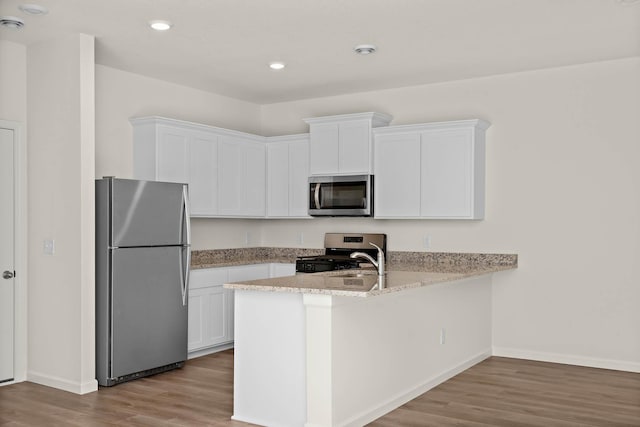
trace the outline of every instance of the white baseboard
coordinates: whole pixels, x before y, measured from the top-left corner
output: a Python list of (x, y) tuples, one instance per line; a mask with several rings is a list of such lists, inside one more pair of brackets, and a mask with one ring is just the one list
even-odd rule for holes
[[(342, 427), (357, 427), (367, 424), (410, 401), (442, 383), (464, 371), (491, 356), (491, 349), (487, 349), (460, 364), (445, 371), (438, 375), (427, 380), (420, 385), (387, 400), (379, 406), (371, 408), (368, 410), (338, 424)], [(305, 427), (310, 427), (310, 424), (306, 424)]]
[(99, 390), (98, 389), (98, 384), (96, 379), (91, 380), (83, 383), (78, 383), (61, 378), (35, 372), (31, 371), (27, 371), (27, 381), (54, 388), (78, 394), (85, 394)]
[(537, 361), (566, 364), (580, 366), (640, 373), (640, 363), (627, 361), (623, 361), (608, 359), (591, 358), (582, 356), (553, 353), (541, 352), (511, 348), (499, 347), (493, 346), (492, 356), (532, 360)]
[(233, 342), (215, 347), (210, 347), (198, 350), (190, 351), (187, 356), (187, 359), (191, 359), (211, 354), (229, 349), (234, 348), (234, 343)]

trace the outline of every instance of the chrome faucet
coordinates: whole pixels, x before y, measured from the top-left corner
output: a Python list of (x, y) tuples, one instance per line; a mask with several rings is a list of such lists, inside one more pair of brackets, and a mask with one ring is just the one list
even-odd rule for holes
[(368, 260), (372, 264), (373, 264), (377, 271), (380, 278), (383, 278), (385, 274), (385, 256), (383, 251), (380, 247), (375, 244), (370, 242), (369, 244), (377, 248), (377, 260), (375, 260), (369, 255), (365, 253), (361, 252), (354, 252), (350, 254), (350, 258), (364, 258)]

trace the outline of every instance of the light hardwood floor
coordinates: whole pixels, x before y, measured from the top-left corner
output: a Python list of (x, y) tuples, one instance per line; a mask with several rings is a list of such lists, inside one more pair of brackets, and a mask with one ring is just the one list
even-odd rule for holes
[[(605, 427), (640, 426), (640, 374), (629, 373), (513, 359), (493, 357), (477, 365), (370, 424), (374, 427), (401, 426), (600, 426)], [(232, 403), (233, 350), (189, 360), (184, 368), (123, 384), (81, 396), (26, 382), (0, 388), (0, 426), (250, 426), (244, 423), (231, 421)]]

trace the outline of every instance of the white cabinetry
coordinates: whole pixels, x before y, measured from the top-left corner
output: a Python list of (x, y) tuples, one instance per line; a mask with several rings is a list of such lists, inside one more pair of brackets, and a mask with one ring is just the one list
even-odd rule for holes
[(261, 217), (265, 215), (265, 177), (266, 169), (265, 146), (263, 142), (255, 142), (242, 137), (224, 136), (219, 139), (218, 166), (218, 175), (219, 191), (218, 208), (220, 216), (243, 217)]
[(310, 175), (342, 175), (373, 174), (372, 137), (372, 128), (388, 125), (393, 117), (380, 113), (359, 113), (343, 115), (303, 119), (310, 125)]
[(276, 218), (308, 218), (308, 196), (309, 156), (309, 134), (278, 137), (267, 138), (267, 217)]
[(211, 217), (261, 217), (265, 215), (265, 182), (266, 166), (264, 138), (249, 134), (203, 125), (158, 117), (132, 119), (134, 144), (134, 178), (138, 179), (189, 183), (192, 216)]
[(480, 120), (464, 120), (458, 121), (416, 125), (398, 126), (375, 130), (376, 174), (374, 211), (377, 218), (480, 219), (484, 218), (485, 132), (490, 123)]
[(295, 263), (290, 264), (284, 263), (270, 263), (270, 278), (279, 277), (292, 276), (296, 274), (296, 267)]
[(193, 216), (208, 216), (215, 215), (217, 211), (217, 136), (195, 125), (181, 123), (158, 118), (144, 118), (140, 119), (132, 119), (134, 143), (134, 178), (146, 180), (188, 183), (191, 201), (191, 212)]
[(232, 327), (233, 319), (232, 292), (223, 288), (223, 284), (228, 281), (228, 269), (224, 268), (193, 270), (190, 274), (190, 282), (188, 314), (188, 351), (194, 351), (231, 342), (233, 338), (233, 331)]
[(295, 274), (295, 264), (266, 263), (262, 264), (245, 265), (191, 270), (190, 277), (188, 327), (188, 351), (192, 357), (231, 347), (234, 339), (234, 290), (223, 288), (223, 284), (227, 283), (286, 276)]

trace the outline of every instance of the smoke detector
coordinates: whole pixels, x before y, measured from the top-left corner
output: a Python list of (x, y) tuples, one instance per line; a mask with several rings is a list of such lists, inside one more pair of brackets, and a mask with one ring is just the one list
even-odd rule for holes
[(0, 17), (0, 27), (8, 28), (13, 29), (19, 29), (23, 27), (24, 25), (24, 21), (19, 18), (11, 16), (2, 16), (4, 17)]
[(40, 5), (36, 4), (22, 4), (17, 8), (21, 11), (28, 14), (33, 15), (44, 15), (48, 13), (48, 9)]
[(367, 44), (363, 44), (354, 47), (354, 51), (359, 54), (364, 55), (375, 53), (377, 49), (375, 45)]

